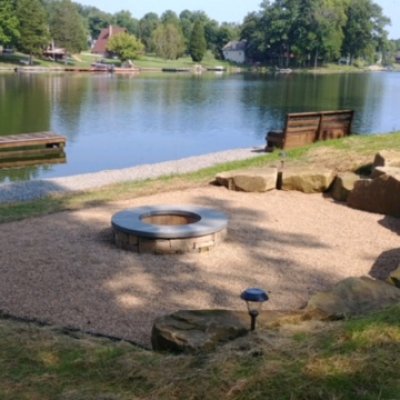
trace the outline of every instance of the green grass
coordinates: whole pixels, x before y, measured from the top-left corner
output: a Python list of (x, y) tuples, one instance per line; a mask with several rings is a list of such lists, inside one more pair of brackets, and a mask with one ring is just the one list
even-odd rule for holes
[(1, 400), (22, 399), (107, 399), (111, 400), (140, 399), (207, 399), (262, 400), (266, 399), (289, 400), (351, 400), (355, 399), (372, 400), (399, 400), (400, 383), (400, 305), (378, 313), (343, 322), (327, 323), (317, 329), (312, 329), (305, 323), (294, 330), (279, 334), (275, 331), (261, 331), (225, 345), (210, 354), (184, 355), (176, 356), (154, 353), (124, 342), (115, 342), (76, 333), (72, 336), (47, 327), (41, 327), (28, 323), (0, 320), (0, 396)]
[[(229, 70), (229, 69), (237, 67), (231, 63), (223, 60), (216, 60), (211, 51), (207, 51), (203, 59), (200, 63), (193, 62), (189, 56), (182, 57), (176, 60), (168, 60), (160, 58), (154, 55), (148, 54), (140, 56), (137, 60), (133, 60), (135, 64), (141, 68), (148, 69), (177, 68), (192, 68), (197, 64), (201, 64), (203, 67), (210, 68), (218, 66), (222, 66)], [(364, 71), (366, 69), (353, 66), (338, 65), (331, 63), (318, 68), (312, 68), (296, 69), (297, 72), (321, 73), (356, 72)], [(17, 52), (13, 54), (0, 55), (0, 68), (13, 68), (21, 66), (20, 60), (28, 61), (28, 55)], [(92, 63), (101, 59), (101, 56), (92, 54), (87, 51), (73, 56), (74, 62), (73, 67), (80, 68), (89, 68)], [(65, 67), (63, 63), (53, 62), (34, 57), (34, 65), (42, 67), (55, 68)], [(241, 65), (242, 68), (252, 70), (252, 65)], [(400, 65), (396, 64), (391, 67), (396, 70), (400, 69)], [(265, 67), (261, 69), (267, 72), (271, 68)], [(110, 62), (115, 62), (115, 60), (107, 60)]]
[(157, 57), (153, 55), (145, 55), (134, 61), (135, 65), (136, 65), (142, 68), (155, 68), (159, 69), (166, 68), (192, 68), (195, 64), (200, 64), (205, 67), (213, 67), (221, 65), (226, 68), (230, 68), (230, 63), (222, 60), (216, 60), (214, 56), (208, 51), (205, 56), (201, 62), (197, 63), (192, 61), (191, 57), (182, 57), (176, 60), (167, 60)]
[[(256, 168), (280, 164), (280, 152), (276, 151), (272, 153), (264, 153), (258, 157), (251, 159), (220, 164), (191, 173), (180, 175), (165, 176), (160, 178), (141, 181), (120, 183), (104, 187), (100, 189), (65, 195), (57, 195), (38, 200), (11, 204), (0, 204), (0, 223), (18, 220), (29, 217), (38, 216), (65, 210), (70, 210), (99, 205), (118, 200), (122, 200), (177, 189), (186, 189), (207, 184), (212, 181), (218, 172), (241, 169)], [(285, 165), (324, 166), (329, 166), (340, 171), (347, 170), (358, 170), (362, 168), (368, 169), (373, 160), (375, 154), (379, 151), (385, 149), (400, 150), (400, 132), (374, 136), (353, 136), (340, 140), (320, 142), (310, 146), (294, 149), (286, 152)]]
[[(196, 64), (200, 64), (205, 67), (213, 67), (220, 65), (229, 68), (231, 64), (225, 61), (215, 59), (211, 52), (207, 52), (202, 62), (198, 63), (193, 62), (190, 57), (182, 57), (176, 60), (168, 60), (157, 57), (153, 55), (142, 55), (138, 60), (133, 60), (136, 65), (142, 68), (154, 69), (171, 68), (193, 68)], [(91, 64), (103, 58), (101, 56), (92, 54), (89, 52), (83, 52), (73, 56), (74, 64), (72, 67), (79, 68), (89, 68)], [(21, 53), (15, 53), (10, 55), (0, 55), (0, 68), (5, 67), (10, 68), (21, 67), (21, 60), (26, 61), (28, 60), (28, 56)], [(58, 68), (66, 66), (62, 63), (54, 62), (41, 59), (34, 57), (34, 66), (53, 68)], [(105, 62), (115, 63), (115, 60), (107, 60), (106, 58)]]

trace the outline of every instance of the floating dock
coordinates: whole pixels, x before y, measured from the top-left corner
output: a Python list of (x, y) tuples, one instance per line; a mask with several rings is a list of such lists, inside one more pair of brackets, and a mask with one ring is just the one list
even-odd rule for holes
[(66, 144), (66, 137), (51, 132), (37, 132), (35, 133), (27, 133), (3, 136), (0, 136), (0, 168), (13, 168), (36, 164), (57, 163), (61, 163), (65, 162), (65, 153), (64, 148)]

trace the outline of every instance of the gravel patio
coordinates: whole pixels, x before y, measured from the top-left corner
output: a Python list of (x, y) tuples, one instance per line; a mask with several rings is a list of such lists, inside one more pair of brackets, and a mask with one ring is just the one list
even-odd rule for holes
[[(278, 191), (257, 194), (230, 191), (221, 187), (209, 186), (194, 189), (164, 193), (72, 212), (65, 212), (1, 225), (0, 238), (0, 311), (16, 317), (29, 318), (61, 326), (127, 339), (149, 347), (152, 323), (155, 317), (181, 309), (206, 309), (211, 308), (244, 309), (238, 294), (247, 287), (260, 287), (270, 291), (270, 300), (264, 307), (272, 309), (298, 308), (304, 305), (311, 294), (326, 289), (345, 277), (368, 275), (382, 279), (400, 263), (400, 219), (354, 210), (321, 195)], [(228, 239), (210, 252), (197, 254), (167, 255), (137, 254), (116, 248), (112, 242), (110, 221), (113, 214), (123, 208), (158, 204), (196, 204), (221, 210), (229, 215)]]

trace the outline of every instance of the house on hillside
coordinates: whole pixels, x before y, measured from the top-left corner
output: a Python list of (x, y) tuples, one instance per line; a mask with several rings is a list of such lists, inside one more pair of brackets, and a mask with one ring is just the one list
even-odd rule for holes
[(95, 42), (93, 46), (91, 51), (92, 53), (101, 55), (105, 57), (109, 57), (110, 55), (108, 51), (107, 53), (107, 47), (108, 41), (112, 36), (123, 33), (127, 32), (127, 29), (125, 28), (110, 25), (109, 27), (102, 29), (97, 40)]
[(47, 49), (43, 51), (43, 56), (48, 59), (54, 61), (63, 61), (67, 58), (67, 52), (64, 48), (60, 48), (56, 47), (55, 46), (53, 41), (52, 43)]
[(226, 44), (223, 48), (222, 50), (225, 60), (231, 61), (239, 64), (243, 64), (246, 60), (246, 50), (247, 42), (246, 40), (242, 40), (240, 41), (231, 41)]

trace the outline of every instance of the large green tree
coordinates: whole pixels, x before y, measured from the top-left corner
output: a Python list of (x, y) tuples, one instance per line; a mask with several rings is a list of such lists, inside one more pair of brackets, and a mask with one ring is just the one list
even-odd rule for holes
[(166, 25), (169, 24), (175, 25), (176, 27), (180, 26), (180, 21), (177, 15), (174, 11), (170, 10), (166, 10), (161, 16), (160, 19), (162, 24)]
[(89, 6), (85, 6), (78, 4), (76, 4), (80, 15), (83, 17), (91, 38), (93, 39), (97, 39), (102, 29), (108, 27), (112, 23), (113, 19), (112, 15), (104, 12), (95, 7)]
[(15, 12), (14, 0), (0, 0), (0, 44), (5, 45), (12, 44), (16, 42), (19, 37), (19, 22)]
[(387, 41), (387, 33), (384, 28), (391, 21), (383, 15), (381, 7), (376, 4), (371, 0), (351, 0), (348, 5), (347, 12), (348, 19), (344, 29), (345, 36), (342, 49), (343, 53), (347, 55), (352, 59), (359, 57), (363, 57), (372, 61), (373, 55), (377, 49), (381, 50)]
[(267, 45), (265, 37), (265, 29), (261, 25), (262, 16), (261, 12), (250, 12), (245, 18), (242, 25), (241, 38), (247, 41), (246, 52), (246, 57), (250, 60), (256, 62), (262, 62), (266, 61), (267, 54), (266, 51), (266, 47)]
[(107, 50), (115, 54), (119, 57), (121, 61), (125, 61), (131, 59), (137, 59), (144, 49), (144, 45), (134, 36), (127, 33), (121, 33), (111, 37), (107, 45)]
[(64, 48), (71, 53), (78, 53), (88, 48), (88, 33), (83, 20), (80, 15), (76, 6), (71, 0), (58, 0), (53, 2), (50, 8), (50, 15), (49, 19), (50, 31), (51, 36), (57, 46)]
[(206, 25), (210, 20), (205, 12), (201, 11), (197, 11), (191, 12), (193, 11), (187, 10), (182, 11), (179, 16), (180, 24), (182, 30), (183, 36), (184, 34), (186, 44), (189, 46), (194, 25), (197, 21), (202, 22), (203, 25)]
[(43, 51), (49, 44), (50, 38), (46, 12), (40, 0), (17, 0), (17, 5), (16, 14), (19, 20), (20, 38), (18, 44), (19, 49), (29, 54), (30, 56), (30, 63), (32, 63), (32, 55), (41, 55)]
[(259, 61), (286, 66), (290, 64), (303, 65), (311, 64), (316, 65), (320, 62), (337, 60), (343, 52), (351, 57), (359, 57), (370, 58), (379, 50), (382, 54), (388, 47), (387, 35), (384, 29), (389, 20), (382, 15), (382, 9), (371, 0), (277, 0), (273, 1), (265, 0), (261, 4), (261, 11), (249, 14), (244, 21), (240, 37), (247, 40), (247, 56), (255, 61)]
[(339, 58), (343, 37), (343, 28), (347, 20), (343, 4), (343, 0), (302, 0), (291, 7), (293, 15), (290, 20), (294, 21), (291, 27), (291, 34), (289, 34), (289, 40), (291, 44), (291, 50), (297, 58), (299, 62), (304, 64), (307, 60), (317, 66), (319, 60), (325, 61)]
[(225, 45), (230, 41), (239, 38), (240, 30), (239, 26), (235, 24), (231, 24), (225, 22), (220, 25), (216, 20), (210, 20), (204, 24), (204, 28), (205, 36), (208, 49), (212, 51), (215, 57), (219, 59), (223, 59), (223, 55), (222, 50)]
[(371, 42), (372, 38), (372, 30), (373, 26), (371, 18), (372, 12), (372, 4), (370, 0), (351, 0), (347, 10), (348, 20), (344, 29), (345, 37), (343, 44), (343, 53), (347, 55), (351, 59), (365, 55), (366, 50)]
[(194, 24), (191, 36), (189, 46), (189, 53), (191, 57), (194, 62), (200, 62), (203, 58), (207, 48), (203, 23), (199, 20)]
[(163, 58), (168, 59), (176, 59), (183, 55), (186, 49), (185, 45), (185, 41), (181, 30), (173, 24), (162, 24), (153, 32), (153, 41), (157, 55)]
[(125, 10), (121, 10), (113, 15), (113, 23), (116, 25), (127, 29), (128, 33), (137, 36), (139, 35), (139, 21), (133, 17), (130, 11)]
[(156, 30), (160, 25), (160, 19), (156, 13), (151, 12), (144, 15), (142, 19), (139, 22), (139, 36), (141, 40), (144, 44), (147, 52), (151, 52), (154, 51), (153, 35)]

